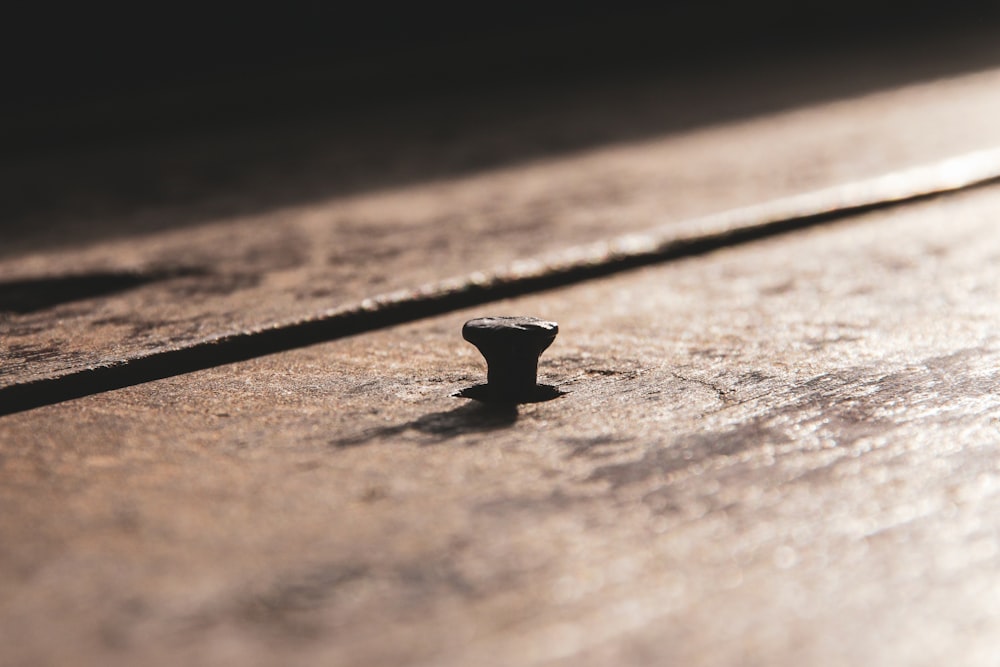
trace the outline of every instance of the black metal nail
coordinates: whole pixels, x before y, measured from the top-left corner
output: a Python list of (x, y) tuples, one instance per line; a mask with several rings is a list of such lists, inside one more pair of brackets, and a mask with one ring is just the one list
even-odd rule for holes
[(537, 367), (540, 354), (549, 347), (558, 333), (558, 323), (531, 317), (485, 317), (467, 321), (463, 327), (463, 337), (478, 348), (486, 360), (488, 367), (487, 384), (465, 390), (459, 394), (474, 399), (506, 402), (533, 402), (553, 398), (562, 394), (553, 387), (537, 384)]

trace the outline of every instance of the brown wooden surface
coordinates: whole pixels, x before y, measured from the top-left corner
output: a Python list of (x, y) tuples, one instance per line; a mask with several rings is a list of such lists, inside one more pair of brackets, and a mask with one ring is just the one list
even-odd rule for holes
[[(992, 188), (951, 196), (586, 284), (0, 418), (0, 652), (9, 664), (643, 665), (648, 664), (740, 665), (993, 665), (1000, 648), (997, 553), (1000, 428), (1000, 310), (1000, 190)], [(483, 379), (482, 361), (458, 334), (464, 319), (491, 313), (530, 314), (560, 321), (561, 335), (543, 358), (542, 377), (571, 392), (557, 401), (494, 411), (449, 395)]]
[[(315, 202), (257, 214), (243, 214), (212, 220), (210, 207), (176, 208), (108, 218), (119, 230), (167, 228), (114, 240), (97, 235), (93, 243), (53, 249), (49, 237), (10, 238), (0, 262), (0, 289), (23, 296), (26, 281), (68, 277), (78, 285), (107, 274), (112, 288), (92, 295), (69, 293), (64, 303), (32, 304), (22, 298), (0, 315), (0, 386), (19, 384), (210, 340), (217, 336), (269, 326), (360, 304), (367, 298), (506, 269), (527, 257), (675, 221), (863, 178), (1000, 144), (1000, 73), (993, 70), (760, 117), (605, 146), (499, 170)], [(212, 221), (187, 228), (180, 222), (196, 212)], [(652, 82), (630, 93), (641, 101), (643, 89), (663, 106)], [(257, 191), (247, 187), (241, 194), (253, 210)], [(601, 126), (593, 118), (579, 132)]]

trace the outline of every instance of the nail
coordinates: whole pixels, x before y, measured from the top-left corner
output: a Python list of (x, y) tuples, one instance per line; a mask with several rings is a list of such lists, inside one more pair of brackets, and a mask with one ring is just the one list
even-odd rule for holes
[(537, 367), (540, 354), (549, 347), (558, 333), (558, 323), (531, 317), (485, 317), (467, 321), (463, 327), (463, 338), (477, 347), (486, 360), (488, 367), (487, 383), (478, 394), (466, 391), (465, 396), (478, 399), (511, 402), (531, 402), (551, 398), (562, 393), (553, 388), (537, 385)]

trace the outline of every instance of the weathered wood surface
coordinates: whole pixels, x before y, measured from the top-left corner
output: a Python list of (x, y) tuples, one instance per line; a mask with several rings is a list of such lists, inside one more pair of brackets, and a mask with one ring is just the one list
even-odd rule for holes
[[(993, 665), (1000, 649), (998, 531), (1000, 527), (1000, 293), (1000, 189), (957, 195), (565, 289), (0, 418), (0, 655), (11, 665), (45, 664), (630, 665)], [(531, 314), (560, 321), (561, 335), (543, 358), (541, 375), (571, 392), (560, 399), (508, 411), (487, 409), (448, 395), (483, 378), (483, 362), (459, 334), (463, 320), (486, 313)]]
[[(537, 254), (716, 211), (866, 177), (1000, 143), (1000, 71), (990, 71), (628, 144), (614, 145), (519, 167), (330, 200), (256, 215), (240, 215), (206, 224), (58, 250), (35, 250), (5, 257), (0, 266), (0, 338), (0, 387), (29, 382), (206, 341), (225, 334), (261, 328), (360, 304), (367, 298), (463, 276), (485, 274)], [(165, 226), (184, 211), (159, 212)], [(61, 288), (32, 282), (63, 279)], [(52, 302), (52, 293), (65, 294), (65, 303)]]

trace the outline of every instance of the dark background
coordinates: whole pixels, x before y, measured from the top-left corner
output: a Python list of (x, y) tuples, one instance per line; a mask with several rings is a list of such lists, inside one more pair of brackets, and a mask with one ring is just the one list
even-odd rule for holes
[[(616, 141), (625, 141), (1000, 64), (1000, 2), (907, 3), (848, 0), (840, 2), (675, 2), (653, 7), (637, 4), (409, 4), (274, 3), (271, 7), (174, 3), (36, 5), (6, 13), (2, 43), (3, 101), (0, 110), (0, 230), (7, 254), (43, 244), (70, 243), (187, 224), (335, 195), (475, 170)], [(153, 219), (138, 213), (166, 207), (174, 212)]]
[(688, 70), (783, 54), (794, 58), (808, 52), (882, 40), (920, 39), (951, 31), (999, 24), (1000, 3), (984, 1), (937, 3), (868, 1), (806, 2), (674, 2), (655, 7), (615, 3), (600, 7), (579, 3), (471, 3), (460, 5), (361, 3), (275, 3), (271, 6), (164, 3), (36, 5), (8, 17), (4, 45), (4, 137), (10, 149), (57, 145), (92, 134), (163, 131), (190, 125), (315, 112), (317, 107), (354, 107), (458, 90), (468, 93), (514, 83), (545, 83), (642, 70)]

